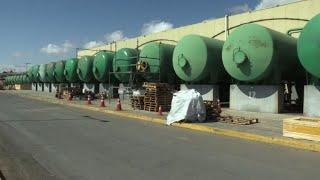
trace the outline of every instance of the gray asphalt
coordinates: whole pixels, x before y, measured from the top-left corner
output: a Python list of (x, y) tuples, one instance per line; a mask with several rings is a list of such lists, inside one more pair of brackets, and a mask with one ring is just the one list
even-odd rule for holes
[[(0, 138), (6, 139), (0, 142), (3, 148), (15, 148), (9, 152), (19, 158), (23, 152), (23, 157), (31, 159), (28, 163), (35, 163), (36, 169), (46, 173), (39, 173), (38, 179), (48, 179), (52, 177), (59, 179), (79, 179), (102, 180), (115, 179), (119, 180), (128, 179), (135, 179), (140, 180), (145, 179), (174, 180), (181, 179), (185, 180), (192, 179), (238, 179), (317, 179), (319, 175), (320, 154), (318, 153), (300, 150), (279, 146), (213, 135), (182, 129), (170, 127), (112, 116), (100, 113), (66, 107), (0, 93)], [(10, 142), (10, 147), (1, 142)]]

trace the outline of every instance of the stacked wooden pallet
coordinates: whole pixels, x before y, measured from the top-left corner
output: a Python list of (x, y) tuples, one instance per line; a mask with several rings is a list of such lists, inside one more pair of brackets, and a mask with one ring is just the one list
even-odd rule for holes
[(222, 112), (220, 104), (218, 100), (214, 101), (204, 101), (204, 105), (205, 103), (207, 117), (206, 117), (208, 121), (213, 121), (227, 123), (231, 124), (244, 125), (249, 125), (254, 124), (259, 122), (257, 118), (248, 118), (236, 116), (224, 115), (222, 117), (221, 112)]
[(134, 110), (144, 110), (144, 96), (132, 96), (130, 97), (131, 101), (131, 105)]
[(221, 122), (232, 124), (243, 125), (249, 125), (254, 124), (259, 122), (257, 118), (249, 118), (234, 116), (220, 116), (222, 117), (218, 117), (218, 121)]
[(218, 100), (214, 100), (216, 101), (204, 101), (204, 104), (206, 108), (206, 119), (210, 121), (216, 121), (217, 119), (217, 117), (219, 117), (221, 112), (221, 108)]
[(170, 111), (173, 94), (172, 95), (173, 88), (169, 84), (163, 83), (144, 83), (143, 87), (147, 88), (144, 96), (144, 110), (149, 111), (158, 112), (160, 105), (163, 112), (167, 112)]

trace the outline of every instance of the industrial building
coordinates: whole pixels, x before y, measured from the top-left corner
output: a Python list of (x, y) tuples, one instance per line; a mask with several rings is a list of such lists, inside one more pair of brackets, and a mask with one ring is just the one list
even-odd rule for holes
[(35, 65), (25, 74), (6, 78), (7, 85), (32, 83), (32, 89), (38, 91), (56, 92), (62, 85), (73, 87), (79, 86), (87, 91), (96, 93), (106, 92), (111, 95), (122, 89), (129, 91), (142, 88), (143, 82), (161, 82), (175, 85), (180, 89), (195, 89), (200, 92), (205, 100), (212, 101), (217, 99), (229, 105), (231, 109), (246, 111), (277, 113), (290, 112), (299, 112), (309, 116), (320, 116), (318, 109), (320, 105), (320, 91), (318, 80), (320, 76), (318, 70), (320, 66), (316, 60), (320, 58), (319, 48), (316, 44), (320, 42), (320, 33), (315, 24), (320, 23), (320, 0), (306, 0), (280, 6), (234, 15), (226, 15), (220, 18), (204, 21), (199, 23), (145, 36), (141, 36), (112, 43), (90, 49), (78, 49), (76, 57), (72, 57), (64, 61), (59, 61), (48, 64)]

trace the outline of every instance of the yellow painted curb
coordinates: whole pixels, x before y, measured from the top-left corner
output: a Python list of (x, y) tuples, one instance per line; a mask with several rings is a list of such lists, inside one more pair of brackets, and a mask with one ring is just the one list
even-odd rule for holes
[[(227, 136), (248, 140), (266, 143), (279, 145), (301, 149), (313, 151), (320, 152), (320, 144), (309, 141), (297, 140), (289, 138), (281, 137), (276, 137), (266, 136), (237, 131), (213, 127), (210, 127), (197, 124), (183, 123), (175, 123), (171, 125), (174, 127), (189, 129), (212, 134)], [(69, 102), (54, 100), (50, 100), (44, 99), (40, 97), (28, 96), (22, 96), (22, 97), (58, 104), (79, 108), (109, 114), (145, 121), (159, 124), (166, 125), (164, 120), (160, 118), (153, 118), (148, 116), (135, 114), (129, 112), (123, 111), (116, 111), (104, 109), (96, 107), (91, 107), (83, 105), (70, 103)]]

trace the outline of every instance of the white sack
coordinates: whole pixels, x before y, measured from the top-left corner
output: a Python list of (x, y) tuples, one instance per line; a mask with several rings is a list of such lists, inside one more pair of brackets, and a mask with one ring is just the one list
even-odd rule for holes
[(206, 109), (201, 94), (194, 89), (191, 89), (187, 90), (182, 90), (178, 92), (174, 93), (173, 99), (172, 100), (171, 109), (167, 117), (167, 125), (183, 120), (185, 120), (195, 122), (201, 122), (205, 121), (206, 117)]

